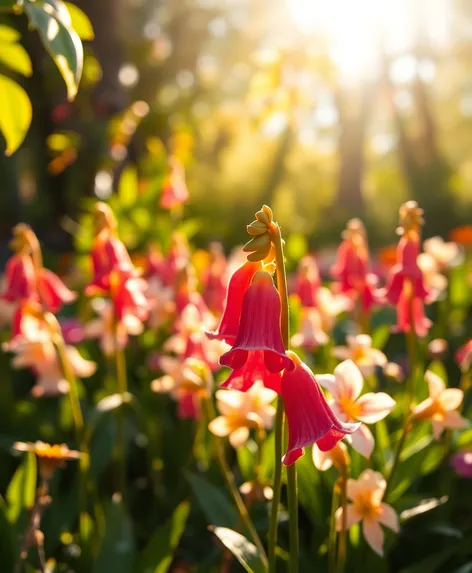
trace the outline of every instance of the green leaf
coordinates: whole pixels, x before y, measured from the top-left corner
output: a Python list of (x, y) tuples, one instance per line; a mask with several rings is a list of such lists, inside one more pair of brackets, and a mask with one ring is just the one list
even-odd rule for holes
[(126, 208), (132, 207), (135, 203), (137, 199), (138, 193), (138, 183), (137, 172), (136, 168), (131, 167), (127, 167), (123, 172), (120, 178), (118, 190), (122, 206)]
[(135, 545), (131, 521), (128, 516), (125, 508), (120, 496), (115, 494), (106, 512), (106, 518), (105, 535), (92, 569), (91, 573), (132, 573), (135, 550)]
[(242, 566), (248, 573), (263, 573), (266, 571), (256, 546), (250, 542), (242, 535), (230, 529), (223, 527), (212, 527), (211, 529), (227, 549), (229, 549), (234, 556)]
[(190, 510), (190, 503), (185, 501), (178, 506), (171, 517), (164, 526), (160, 527), (153, 535), (148, 545), (143, 551), (140, 558), (138, 569), (139, 573), (166, 573), (172, 561), (173, 554), (179, 543), (181, 537), (184, 531)]
[(0, 38), (0, 61), (14, 71), (26, 76), (31, 76), (32, 72), (32, 66), (30, 58), (27, 52), (21, 45), (12, 43), (13, 44), (3, 44)]
[(391, 326), (386, 324), (382, 324), (373, 331), (372, 336), (372, 347), (376, 349), (382, 350), (387, 343), (391, 333)]
[(69, 2), (64, 3), (67, 8), (70, 15), (71, 21), (71, 25), (73, 29), (78, 35), (81, 40), (85, 41), (89, 41), (94, 39), (94, 33), (92, 25), (87, 15), (77, 6)]
[(83, 48), (79, 37), (71, 26), (71, 19), (66, 7), (61, 0), (37, 0), (33, 3), (27, 3), (25, 9), (31, 24), (34, 28), (38, 29), (44, 45), (54, 60), (62, 75), (67, 87), (68, 100), (72, 101), (77, 93), (83, 67)]
[(187, 471), (186, 476), (194, 493), (199, 506), (202, 510), (210, 524), (221, 526), (234, 526), (237, 520), (236, 511), (234, 507), (220, 489), (213, 485), (204, 478)]
[(236, 450), (238, 462), (242, 475), (245, 480), (250, 480), (254, 475), (254, 468), (256, 467), (257, 459), (257, 446), (254, 441), (248, 441), (245, 446), (240, 447)]
[(27, 133), (31, 123), (32, 115), (32, 109), (30, 100), (23, 88), (14, 81), (0, 74), (0, 130), (5, 138), (6, 142), (6, 155), (12, 155), (22, 143)]
[(17, 522), (23, 510), (28, 510), (32, 508), (34, 504), (36, 495), (36, 483), (37, 475), (36, 458), (34, 452), (27, 452), (22, 462), (17, 469), (11, 480), (6, 493), (6, 500), (7, 504), (6, 515), (9, 522), (13, 524)]

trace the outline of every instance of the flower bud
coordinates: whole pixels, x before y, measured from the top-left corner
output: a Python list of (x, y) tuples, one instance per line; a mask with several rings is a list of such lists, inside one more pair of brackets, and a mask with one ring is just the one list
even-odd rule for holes
[(245, 252), (251, 252), (256, 251), (265, 247), (271, 243), (270, 237), (268, 233), (265, 233), (252, 238), (249, 242), (244, 245), (243, 250)]
[(261, 248), (247, 256), (247, 260), (251, 262), (255, 262), (260, 261), (268, 257), (269, 254), (271, 249), (272, 243), (269, 241), (266, 246), (261, 247)]
[(250, 225), (247, 225), (247, 232), (251, 235), (255, 236), (260, 235), (266, 232), (267, 228), (266, 224), (258, 220), (254, 220)]
[(258, 211), (255, 215), (257, 220), (267, 225), (271, 224), (271, 220), (267, 213), (266, 213), (263, 211)]

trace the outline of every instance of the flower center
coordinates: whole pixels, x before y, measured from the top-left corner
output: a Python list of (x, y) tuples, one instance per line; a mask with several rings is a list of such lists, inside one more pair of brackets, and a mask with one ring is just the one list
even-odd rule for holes
[(374, 502), (372, 498), (371, 492), (364, 492), (359, 494), (354, 502), (353, 501), (354, 508), (362, 517), (364, 519), (376, 519), (380, 512), (380, 504)]
[(340, 408), (347, 418), (353, 420), (357, 419), (360, 414), (362, 409), (360, 405), (355, 401), (349, 397), (341, 397), (339, 400), (339, 404)]
[(360, 346), (358, 347), (353, 348), (352, 353), (352, 360), (357, 363), (363, 361), (366, 357), (367, 359), (367, 353), (366, 349)]

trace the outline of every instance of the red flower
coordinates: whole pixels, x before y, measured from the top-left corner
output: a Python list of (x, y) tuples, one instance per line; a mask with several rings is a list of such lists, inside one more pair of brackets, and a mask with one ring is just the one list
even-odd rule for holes
[(6, 286), (5, 292), (0, 297), (8, 302), (17, 302), (22, 300), (37, 299), (36, 286), (36, 278), (34, 266), (32, 259), (29, 255), (14, 254), (8, 261), (5, 272)]
[(316, 295), (321, 284), (318, 267), (315, 258), (312, 256), (306, 256), (301, 259), (296, 278), (296, 292), (300, 299), (302, 306), (307, 307), (317, 307), (317, 302)]
[(146, 286), (146, 281), (139, 278), (130, 277), (117, 271), (110, 273), (110, 292), (117, 321), (122, 321), (126, 315), (131, 315), (137, 317), (142, 321), (147, 319), (149, 311), (149, 305), (144, 293)]
[(96, 238), (91, 252), (93, 272), (93, 278), (91, 283), (85, 288), (85, 294), (90, 295), (110, 290), (110, 274), (114, 271), (120, 271), (121, 274), (128, 276), (136, 276), (137, 272), (133, 265), (127, 250), (125, 246), (122, 242), (114, 233), (114, 229), (106, 227), (101, 230)]
[(70, 290), (56, 274), (49, 270), (44, 268), (42, 268), (37, 271), (37, 287), (40, 300), (50, 311), (54, 313), (60, 310), (63, 303), (70, 303), (76, 299), (76, 293)]
[(180, 162), (175, 158), (171, 158), (171, 169), (169, 174), (164, 181), (160, 202), (160, 206), (165, 209), (171, 209), (176, 206), (183, 204), (188, 201), (189, 197), (188, 189), (185, 180), (185, 174), (184, 169)]
[(236, 370), (242, 368), (247, 362), (252, 351), (262, 351), (265, 366), (269, 372), (275, 373), (287, 368), (294, 368), (291, 360), (286, 356), (280, 328), (280, 316), (281, 306), (279, 294), (273, 283), (271, 275), (264, 271), (257, 271), (254, 276), (250, 285), (243, 298), (239, 326), (233, 348), (221, 356), (220, 364)]
[(233, 370), (228, 379), (221, 384), (221, 387), (245, 392), (251, 388), (256, 381), (261, 380), (266, 387), (280, 394), (281, 392), (281, 372), (274, 373), (268, 370), (264, 361), (264, 352), (259, 350), (257, 351), (249, 351), (246, 363), (240, 368)]
[(294, 368), (284, 370), (281, 381), (281, 392), (287, 418), (289, 435), (287, 452), (283, 459), (284, 465), (290, 465), (303, 455), (303, 448), (315, 443), (321, 451), (327, 451), (333, 448), (337, 442), (347, 434), (351, 434), (359, 428), (360, 423), (342, 423), (331, 410), (313, 373), (299, 358), (295, 353), (288, 351), (288, 355), (294, 364)]
[(471, 339), (457, 350), (455, 354), (455, 359), (458, 364), (462, 370), (466, 370), (471, 367), (472, 361), (472, 339)]
[(229, 281), (224, 312), (216, 332), (207, 332), (208, 338), (215, 338), (225, 340), (228, 344), (232, 344), (236, 338), (243, 305), (243, 298), (247, 291), (256, 272), (261, 270), (262, 266), (261, 262), (250, 262), (248, 261), (236, 270), (232, 275)]

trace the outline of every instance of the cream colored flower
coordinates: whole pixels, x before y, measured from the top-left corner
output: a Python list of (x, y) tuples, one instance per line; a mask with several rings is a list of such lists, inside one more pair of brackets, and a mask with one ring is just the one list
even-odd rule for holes
[(446, 388), (442, 379), (436, 374), (428, 370), (425, 374), (425, 378), (428, 384), (429, 393), (429, 397), (412, 409), (413, 419), (420, 420), (431, 420), (434, 438), (438, 440), (442, 433), (446, 429), (462, 429), (468, 427), (469, 422), (457, 411), (463, 400), (463, 390), (456, 388)]
[[(348, 504), (346, 510), (346, 528), (348, 529), (358, 522), (362, 521), (362, 529), (365, 540), (375, 552), (381, 556), (383, 555), (384, 535), (381, 524), (397, 532), (399, 531), (399, 521), (396, 512), (390, 505), (381, 502), (386, 489), (386, 481), (380, 473), (367, 468), (357, 480), (349, 479), (347, 483), (347, 497), (352, 503)], [(343, 524), (343, 508), (339, 507), (336, 513), (336, 530), (341, 531)]]
[(376, 366), (383, 367), (387, 364), (387, 359), (384, 353), (377, 349), (372, 348), (372, 341), (371, 337), (365, 334), (361, 334), (356, 336), (347, 336), (347, 346), (334, 347), (332, 352), (334, 356), (342, 360), (351, 359), (357, 366), (364, 377), (370, 376), (374, 371)]
[(426, 288), (430, 291), (429, 299), (432, 301), (435, 300), (446, 290), (448, 282), (447, 278), (440, 272), (440, 268), (435, 258), (431, 255), (427, 253), (420, 253), (417, 259), (418, 265), (422, 272)]
[(346, 445), (342, 441), (338, 441), (332, 449), (324, 452), (320, 450), (316, 444), (313, 447), (312, 454), (314, 466), (321, 471), (325, 471), (329, 469), (334, 465), (340, 472), (343, 467), (349, 465), (350, 461), (350, 457), (348, 453)]
[(209, 427), (210, 431), (217, 436), (222, 437), (229, 436), (229, 441), (234, 448), (241, 446), (248, 440), (251, 428), (268, 429), (272, 426), (275, 414), (275, 409), (271, 404), (277, 395), (274, 391), (264, 387), (262, 381), (256, 381), (248, 391), (242, 392), (235, 390), (220, 390), (216, 392), (217, 406), (221, 415), (210, 422)]
[(313, 307), (306, 307), (301, 310), (300, 328), (298, 332), (293, 335), (291, 339), (291, 345), (296, 348), (302, 347), (308, 350), (311, 350), (321, 345), (326, 344), (329, 340), (329, 336), (324, 331), (322, 327), (322, 318), (318, 309)]
[(445, 242), (441, 237), (437, 236), (424, 241), (423, 246), (424, 252), (432, 256), (435, 260), (441, 270), (448, 269), (460, 263), (462, 257), (460, 247), (454, 242)]
[(318, 290), (317, 299), (318, 308), (321, 318), (321, 325), (324, 332), (329, 333), (333, 330), (338, 315), (351, 309), (353, 303), (349, 298), (342, 294), (334, 294), (327, 288), (323, 287)]

